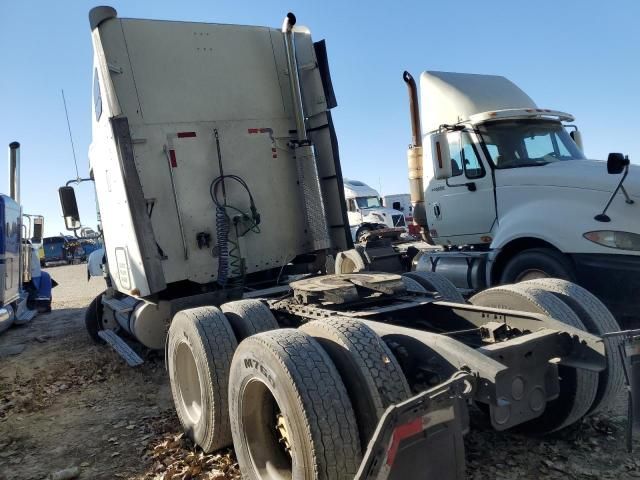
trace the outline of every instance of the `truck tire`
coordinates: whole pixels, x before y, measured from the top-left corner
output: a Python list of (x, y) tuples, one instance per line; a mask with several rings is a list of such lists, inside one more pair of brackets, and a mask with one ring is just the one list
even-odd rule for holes
[[(540, 417), (520, 425), (521, 430), (536, 434), (545, 434), (560, 430), (574, 423), (584, 417), (589, 411), (595, 399), (598, 386), (598, 373), (559, 365), (560, 387), (559, 397), (548, 402), (544, 411)], [(470, 303), (474, 305), (509, 309), (542, 314), (546, 315), (566, 324), (586, 331), (585, 327), (579, 318), (567, 305), (550, 292), (529, 288), (522, 284), (496, 287), (481, 292), (471, 297)]]
[(465, 299), (452, 282), (442, 275), (434, 272), (420, 271), (402, 273), (403, 280), (408, 289), (416, 288), (412, 281), (423, 287), (424, 291), (437, 292), (441, 296), (444, 301), (456, 303), (465, 303)]
[(280, 329), (251, 336), (242, 342), (235, 353), (231, 367), (229, 397), (231, 425), (236, 455), (244, 478), (252, 480), (263, 480), (284, 478), (314, 480), (353, 479), (358, 469), (361, 453), (354, 413), (345, 387), (336, 368), (320, 345), (310, 336), (296, 329)]
[(367, 262), (362, 253), (357, 248), (337, 253), (335, 263), (335, 274), (341, 274), (354, 273), (368, 270), (367, 269)]
[(362, 243), (365, 241), (366, 237), (372, 230), (369, 226), (364, 226), (360, 228), (356, 231), (355, 238), (356, 243)]
[(538, 278), (558, 278), (574, 282), (575, 278), (574, 268), (571, 262), (566, 256), (559, 252), (549, 248), (535, 248), (526, 250), (516, 255), (508, 261), (500, 277), (500, 284), (511, 284), (527, 280)]
[(235, 334), (237, 341), (240, 342), (251, 335), (279, 328), (279, 324), (271, 311), (265, 304), (258, 300), (252, 299), (244, 299), (223, 304), (221, 308)]
[(365, 451), (380, 419), (388, 406), (405, 400), (411, 396), (411, 390), (397, 360), (382, 339), (370, 328), (360, 321), (351, 319), (327, 319), (314, 321), (304, 324), (300, 329), (318, 341), (334, 363), (347, 389), (355, 414), (360, 436), (360, 446)]
[[(595, 296), (579, 285), (560, 279), (538, 279), (524, 282), (553, 293), (567, 304), (579, 317), (589, 332), (596, 335), (620, 330), (620, 326), (606, 306)], [(608, 409), (621, 394), (624, 387), (624, 369), (619, 350), (620, 340), (615, 338), (604, 339), (607, 359), (607, 368), (599, 373), (598, 388), (594, 402), (589, 413), (594, 413)]]
[[(105, 325), (103, 318), (103, 309), (102, 300), (103, 292), (93, 299), (85, 311), (85, 326), (88, 333), (93, 342), (97, 344), (105, 344), (98, 334), (99, 331), (107, 328), (111, 328), (111, 325)], [(113, 329), (117, 331), (117, 322), (114, 318), (113, 323)]]
[(232, 444), (228, 405), (229, 372), (233, 354), (237, 346), (236, 338), (224, 314), (216, 307), (208, 306), (179, 311), (173, 318), (168, 335), (167, 361), (173, 400), (178, 417), (187, 435), (206, 452), (214, 451)]

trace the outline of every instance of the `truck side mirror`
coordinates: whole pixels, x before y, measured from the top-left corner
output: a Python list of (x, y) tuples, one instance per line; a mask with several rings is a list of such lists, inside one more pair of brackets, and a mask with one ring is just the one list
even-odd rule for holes
[(38, 216), (39, 217), (34, 217), (33, 222), (32, 243), (37, 244), (42, 243), (44, 222), (44, 217)]
[(581, 152), (584, 152), (583, 142), (581, 132), (577, 129), (570, 132), (570, 135)]
[(439, 132), (431, 135), (431, 144), (432, 158), (435, 178), (439, 180), (450, 178), (452, 174), (451, 158), (448, 139), (446, 132)]
[(629, 165), (630, 161), (626, 156), (621, 153), (611, 153), (608, 155), (607, 166), (607, 170), (609, 174), (618, 174), (622, 173), (627, 165)]
[(66, 230), (75, 230), (81, 227), (81, 225), (74, 188), (70, 186), (59, 187), (59, 194)]

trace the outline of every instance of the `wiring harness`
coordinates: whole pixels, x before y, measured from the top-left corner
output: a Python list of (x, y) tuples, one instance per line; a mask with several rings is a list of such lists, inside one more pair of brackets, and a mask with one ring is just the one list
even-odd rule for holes
[[(246, 182), (239, 175), (227, 175), (223, 173), (219, 138), (217, 128), (214, 132), (216, 142), (219, 165), (221, 175), (215, 178), (210, 185), (210, 196), (216, 208), (215, 216), (218, 264), (218, 276), (217, 281), (220, 286), (226, 286), (230, 278), (239, 279), (243, 284), (245, 271), (243, 259), (241, 255), (238, 240), (250, 232), (260, 233), (260, 215), (256, 207), (252, 193)], [(248, 212), (228, 203), (227, 198), (226, 181), (232, 181), (240, 185), (247, 193), (250, 205)], [(233, 224), (235, 240), (230, 239), (231, 228)]]

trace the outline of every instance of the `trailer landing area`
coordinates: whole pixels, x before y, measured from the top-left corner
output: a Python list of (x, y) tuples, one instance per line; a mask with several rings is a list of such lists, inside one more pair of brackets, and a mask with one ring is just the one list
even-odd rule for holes
[[(146, 356), (144, 365), (135, 369), (129, 368), (111, 349), (93, 345), (84, 328), (84, 309), (103, 287), (103, 282), (96, 278), (87, 283), (85, 265), (57, 267), (51, 273), (60, 285), (54, 291), (53, 313), (39, 316), (27, 326), (10, 329), (0, 336), (0, 480), (37, 480), (66, 469), (81, 479), (240, 479), (232, 451), (205, 456), (184, 438), (173, 408), (168, 380), (161, 355)], [(589, 419), (555, 437), (542, 440), (493, 430), (489, 426), (483, 427), (481, 416), (472, 414), (472, 429), (465, 439), (468, 479), (501, 478), (505, 479), (528, 478), (606, 478), (627, 479), (640, 478), (640, 442), (636, 440), (634, 455), (625, 452), (625, 398), (621, 398), (615, 410), (603, 416)]]

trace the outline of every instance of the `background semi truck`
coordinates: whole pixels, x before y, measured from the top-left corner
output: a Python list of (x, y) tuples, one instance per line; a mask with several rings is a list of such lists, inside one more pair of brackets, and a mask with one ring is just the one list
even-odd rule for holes
[[(301, 478), (305, 479), (464, 478), (463, 434), (468, 428), (467, 401), (480, 404), (496, 431), (517, 427), (538, 434), (554, 432), (608, 406), (621, 391), (623, 372), (616, 339), (602, 340), (600, 335), (618, 328), (614, 319), (600, 301), (575, 284), (531, 282), (486, 290), (466, 302), (450, 281), (433, 272), (331, 274), (332, 256), (352, 246), (337, 145), (330, 109), (335, 106), (324, 42), (313, 43), (308, 29), (295, 27), (295, 16), (288, 13), (281, 28), (121, 19), (111, 7), (99, 7), (90, 11), (94, 56), (94, 74), (90, 168), (95, 184), (105, 252), (102, 266), (107, 288), (86, 310), (86, 327), (94, 340), (111, 344), (132, 365), (143, 361), (131, 347), (133, 339), (149, 348), (164, 349), (175, 408), (187, 435), (206, 451), (234, 445), (243, 476), (254, 479)], [(81, 224), (72, 186), (59, 189), (67, 229), (77, 230)]]
[(402, 194), (394, 194), (384, 195), (382, 198), (382, 203), (385, 207), (400, 211), (404, 213), (405, 219), (412, 221), (412, 211), (411, 196), (407, 193)]
[(382, 204), (382, 198), (376, 190), (362, 182), (357, 180), (348, 179), (344, 179), (344, 184), (345, 198), (349, 223), (353, 236), (354, 240), (361, 241), (372, 231), (379, 228), (406, 228), (407, 223), (403, 212)]
[(408, 157), (414, 221), (423, 229), (423, 236), (432, 246), (418, 246), (419, 253), (411, 258), (411, 270), (441, 272), (463, 292), (469, 294), (497, 284), (507, 284), (535, 278), (559, 278), (578, 283), (599, 297), (626, 326), (638, 325), (640, 289), (640, 174), (622, 154), (611, 154), (608, 162), (587, 159), (583, 152), (581, 135), (568, 113), (538, 107), (530, 97), (513, 83), (501, 76), (427, 71), (420, 76), (420, 95), (414, 80), (408, 72), (403, 73), (409, 89), (413, 138)]
[(20, 195), (20, 142), (12, 142), (8, 149), (9, 194), (0, 196), (0, 333), (14, 324), (26, 324), (34, 318), (39, 311), (50, 311), (52, 282), (48, 272), (41, 272), (38, 251), (42, 238), (44, 218), (40, 215), (23, 214)]

